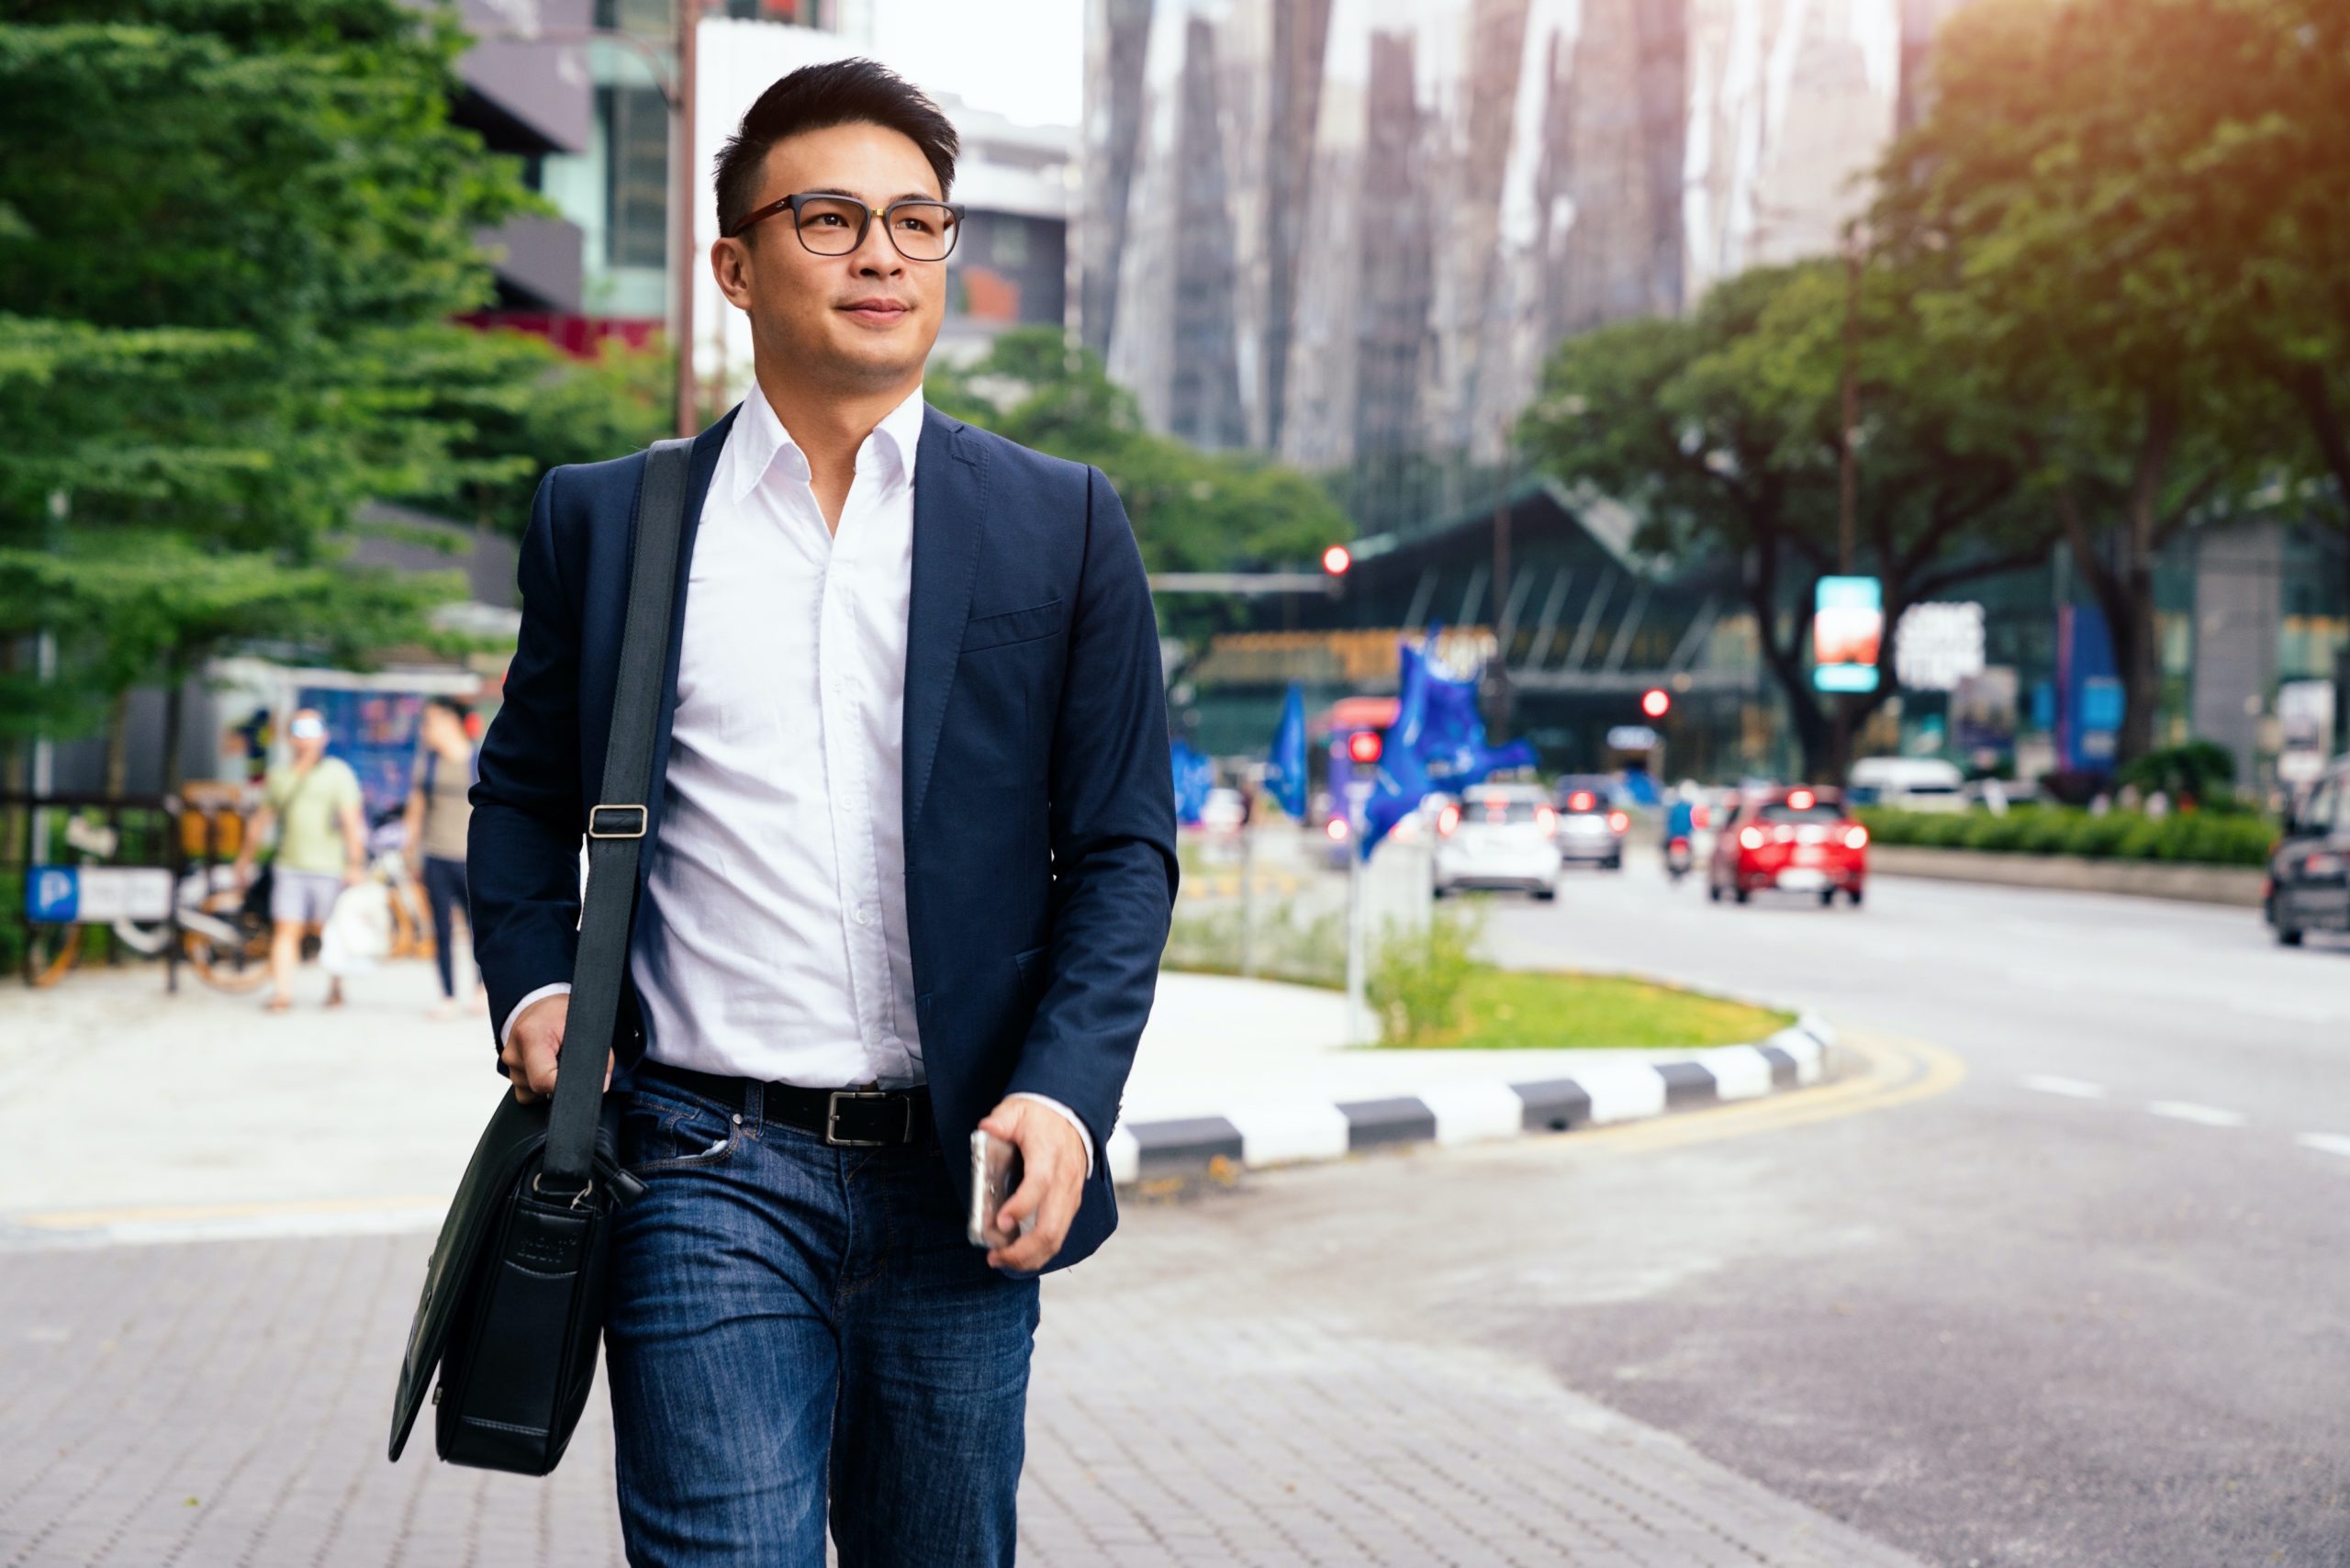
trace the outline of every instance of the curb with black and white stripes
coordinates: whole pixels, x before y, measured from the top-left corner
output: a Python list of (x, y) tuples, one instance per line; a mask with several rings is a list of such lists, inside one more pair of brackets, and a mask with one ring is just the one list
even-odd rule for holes
[(1237, 1106), (1225, 1114), (1120, 1124), (1109, 1141), (1108, 1159), (1113, 1182), (1203, 1173), (1220, 1160), (1247, 1169), (1340, 1159), (1363, 1150), (1429, 1143), (1449, 1145), (1617, 1124), (1783, 1092), (1817, 1083), (1830, 1073), (1835, 1036), (1825, 1021), (1808, 1014), (1761, 1042), (1704, 1049), (1675, 1059), (1597, 1061), (1569, 1077), (1526, 1081), (1469, 1080), (1444, 1083), (1411, 1095), (1346, 1102), (1288, 1100)]

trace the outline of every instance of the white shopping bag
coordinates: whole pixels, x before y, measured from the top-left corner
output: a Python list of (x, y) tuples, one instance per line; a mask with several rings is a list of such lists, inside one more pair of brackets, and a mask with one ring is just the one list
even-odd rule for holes
[(390, 952), (392, 926), (388, 888), (372, 880), (342, 889), (321, 932), (319, 963), (328, 974), (339, 977), (367, 969)]

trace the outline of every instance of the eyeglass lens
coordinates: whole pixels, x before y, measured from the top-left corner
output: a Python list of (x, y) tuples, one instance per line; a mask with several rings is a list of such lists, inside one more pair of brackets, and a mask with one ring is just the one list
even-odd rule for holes
[[(953, 210), (942, 203), (905, 202), (891, 207), (887, 213), (889, 238), (909, 261), (944, 260), (955, 246), (957, 226)], [(855, 201), (818, 198), (801, 202), (798, 214), (798, 234), (802, 243), (812, 252), (824, 255), (846, 255), (862, 241), (868, 211)]]

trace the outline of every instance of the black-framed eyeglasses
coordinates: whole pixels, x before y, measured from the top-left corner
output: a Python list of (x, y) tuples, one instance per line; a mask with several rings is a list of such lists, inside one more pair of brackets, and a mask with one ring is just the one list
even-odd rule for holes
[(826, 256), (848, 255), (862, 245), (873, 218), (879, 216), (891, 243), (907, 261), (939, 262), (949, 256), (958, 240), (963, 210), (958, 205), (922, 198), (895, 201), (884, 208), (870, 208), (857, 199), (831, 193), (790, 195), (751, 211), (726, 231), (726, 238), (739, 237), (767, 218), (789, 210), (800, 243), (811, 253)]

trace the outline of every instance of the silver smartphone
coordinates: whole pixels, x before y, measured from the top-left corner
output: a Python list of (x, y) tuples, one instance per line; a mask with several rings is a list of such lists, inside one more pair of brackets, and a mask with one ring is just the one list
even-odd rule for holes
[(1021, 1159), (1017, 1147), (994, 1137), (983, 1129), (974, 1129), (971, 1135), (971, 1205), (966, 1231), (972, 1246), (991, 1249), (1009, 1245), (1015, 1238), (996, 1226), (997, 1214), (1021, 1182)]

